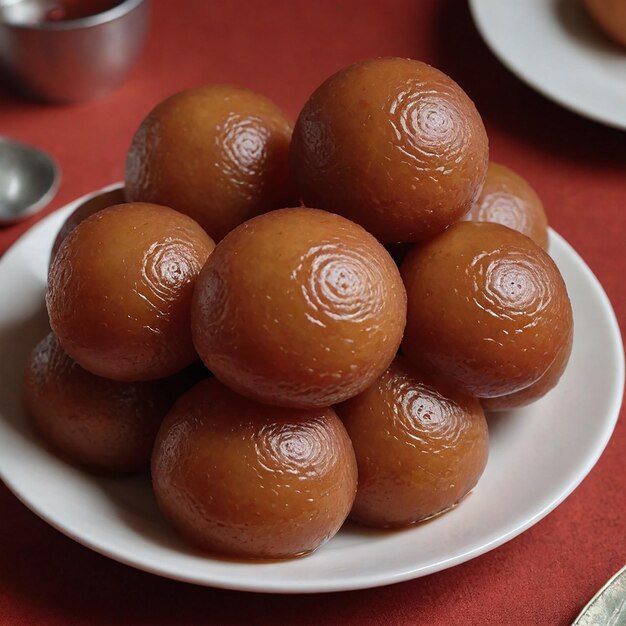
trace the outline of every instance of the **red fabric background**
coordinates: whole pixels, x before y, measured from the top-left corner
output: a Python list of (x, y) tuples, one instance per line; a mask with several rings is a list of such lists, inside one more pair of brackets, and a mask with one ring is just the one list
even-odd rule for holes
[[(124, 155), (134, 130), (153, 104), (175, 91), (202, 82), (231, 82), (269, 95), (294, 117), (312, 90), (331, 73), (354, 60), (381, 55), (407, 56), (425, 60), (451, 74), (476, 101), (490, 136), (492, 157), (516, 169), (532, 183), (546, 204), (551, 223), (580, 252), (607, 290), (623, 329), (626, 318), (626, 134), (584, 120), (557, 107), (521, 84), (496, 61), (476, 34), (465, 2), (454, 0), (314, 0), (252, 0), (241, 2), (155, 0), (153, 28), (145, 54), (124, 86), (101, 102), (63, 107), (29, 103), (0, 88), (0, 133), (41, 146), (55, 154), (63, 169), (63, 183), (50, 211), (89, 191), (122, 178)], [(464, 565), (421, 579), (374, 590), (313, 596), (266, 596), (208, 589), (169, 581), (125, 567), (81, 547), (40, 521), (0, 484), (0, 623), (4, 625), (197, 624), (421, 624), (568, 625), (598, 587), (626, 561), (626, 476), (624, 460), (626, 421), (622, 419), (602, 458), (586, 480), (556, 511), (512, 542)], [(0, 231), (0, 253), (31, 225), (32, 221)]]

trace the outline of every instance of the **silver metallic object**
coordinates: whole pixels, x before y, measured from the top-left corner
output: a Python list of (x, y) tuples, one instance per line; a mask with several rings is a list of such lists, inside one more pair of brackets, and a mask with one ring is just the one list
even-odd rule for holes
[(35, 213), (46, 206), (54, 196), (58, 187), (60, 177), (58, 167), (52, 158), (44, 152), (21, 143), (0, 137), (0, 225), (12, 223)]
[(58, 4), (50, 0), (0, 0), (0, 67), (32, 94), (42, 99), (59, 102), (75, 102), (100, 98), (110, 92), (124, 80), (137, 59), (144, 45), (148, 30), (149, 0), (125, 0), (110, 9), (92, 16), (62, 21), (46, 21), (47, 13)]
[(626, 626), (626, 565), (610, 579), (589, 602), (571, 626)]

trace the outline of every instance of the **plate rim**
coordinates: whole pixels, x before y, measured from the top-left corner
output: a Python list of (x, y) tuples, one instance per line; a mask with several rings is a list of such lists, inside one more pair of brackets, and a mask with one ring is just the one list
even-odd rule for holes
[[(394, 572), (375, 575), (350, 575), (346, 581), (332, 579), (328, 582), (317, 581), (313, 586), (305, 580), (296, 579), (272, 580), (261, 581), (262, 576), (257, 575), (255, 580), (246, 579), (242, 581), (236, 574), (202, 575), (193, 572), (186, 573), (153, 565), (152, 559), (144, 557), (134, 558), (126, 556), (121, 549), (112, 548), (92, 533), (77, 530), (75, 526), (64, 524), (48, 514), (35, 498), (23, 493), (0, 466), (0, 478), (17, 499), (41, 519), (64, 535), (87, 548), (130, 567), (152, 574), (186, 583), (240, 591), (287, 594), (336, 592), (380, 587), (421, 577), (461, 564), (499, 547), (522, 533), (549, 514), (571, 494), (589, 474), (603, 453), (612, 435), (619, 417), (624, 392), (625, 360), (623, 344), (617, 318), (609, 299), (597, 277), (573, 247), (560, 235), (550, 228), (550, 238), (563, 247), (592, 286), (608, 316), (610, 333), (617, 341), (617, 362), (616, 377), (618, 385), (607, 412), (610, 417), (604, 424), (601, 434), (596, 445), (559, 495), (521, 523), (467, 551), (427, 565), (401, 568)], [(70, 213), (77, 205), (98, 194), (120, 186), (118, 182), (87, 194), (56, 210), (32, 226), (11, 246), (0, 260), (0, 265), (17, 250), (17, 244), (27, 237), (48, 229), (51, 223)]]
[(469, 0), (470, 11), (474, 24), (482, 39), (499, 62), (512, 74), (524, 82), (539, 94), (571, 112), (600, 124), (619, 130), (626, 130), (626, 119), (615, 119), (612, 115), (607, 116), (593, 109), (589, 109), (567, 98), (535, 78), (533, 74), (528, 72), (524, 67), (519, 65), (506, 54), (495, 41), (486, 25), (481, 12), (481, 5), (486, 4), (490, 0)]

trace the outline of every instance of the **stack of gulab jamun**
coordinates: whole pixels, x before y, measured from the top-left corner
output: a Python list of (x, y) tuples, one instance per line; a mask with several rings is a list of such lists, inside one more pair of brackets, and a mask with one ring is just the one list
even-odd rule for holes
[(244, 89), (222, 85), (191, 88), (160, 103), (139, 126), (128, 151), (124, 187), (88, 199), (69, 218), (54, 242), (46, 299), (52, 332), (35, 348), (26, 366), (23, 399), (37, 429), (54, 452), (90, 471), (120, 474), (150, 469), (155, 498), (164, 517), (191, 544), (209, 553), (252, 559), (283, 559), (309, 554), (335, 535), (349, 516), (357, 524), (380, 528), (406, 527), (453, 509), (475, 488), (487, 463), (489, 442), (485, 410), (511, 409), (535, 401), (555, 386), (564, 370), (572, 347), (572, 311), (564, 281), (548, 253), (547, 217), (537, 194), (523, 178), (504, 166), (490, 163), (486, 130), (472, 100), (451, 78), (425, 63), (409, 59), (383, 58), (357, 63), (334, 74), (312, 94), (294, 123), (270, 100)]

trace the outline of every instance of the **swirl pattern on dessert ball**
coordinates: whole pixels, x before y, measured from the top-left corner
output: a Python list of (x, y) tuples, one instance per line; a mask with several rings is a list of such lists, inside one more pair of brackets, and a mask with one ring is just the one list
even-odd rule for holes
[(469, 211), (462, 219), (466, 221), (489, 222), (500, 224), (522, 233), (529, 237), (545, 250), (549, 247), (547, 217), (541, 200), (535, 191), (527, 181), (515, 172), (507, 167), (491, 161), (488, 168), (487, 175), (482, 190)]
[(257, 456), (257, 462), (269, 472), (275, 472), (277, 467), (280, 472), (296, 475), (302, 479), (324, 474), (327, 468), (333, 466), (337, 461), (337, 452), (334, 440), (334, 433), (329, 430), (327, 421), (319, 418), (312, 418), (297, 424), (286, 422), (275, 422), (264, 425), (259, 429), (255, 437), (254, 445)]
[(393, 408), (394, 426), (405, 435), (407, 444), (422, 448), (429, 454), (439, 454), (442, 448), (454, 446), (463, 433), (464, 426), (457, 406), (434, 389), (423, 384), (417, 384), (410, 378), (400, 376), (392, 379), (389, 384), (389, 392), (393, 394), (397, 402)]
[(254, 179), (262, 169), (267, 158), (267, 143), (270, 137), (269, 130), (263, 126), (262, 120), (253, 116), (243, 117), (232, 113), (226, 118), (217, 131), (215, 141), (223, 150), (222, 159), (220, 164), (223, 172), (231, 182), (242, 188), (254, 189), (259, 181)]
[(495, 192), (485, 197), (479, 213), (480, 221), (488, 221), (498, 223), (524, 233), (529, 229), (530, 223), (529, 216), (521, 200), (506, 193), (497, 193)]
[(178, 238), (172, 237), (165, 240), (153, 242), (144, 253), (141, 271), (141, 285), (146, 288), (136, 291), (156, 312), (159, 317), (167, 316), (168, 310), (162, 306), (175, 301), (180, 297), (181, 292), (199, 272), (201, 268), (195, 251), (190, 247), (188, 242)]
[[(449, 174), (455, 163), (460, 161), (467, 144), (467, 124), (462, 114), (455, 105), (453, 96), (443, 84), (439, 93), (423, 83), (412, 81), (409, 88), (402, 90), (394, 99), (389, 109), (389, 121), (396, 135), (398, 149), (406, 156), (411, 159), (417, 169), (423, 171), (430, 171), (439, 175)], [(448, 99), (442, 97), (442, 92), (447, 95)]]
[(498, 250), (476, 256), (465, 271), (473, 284), (473, 302), (481, 309), (495, 317), (514, 322), (518, 331), (535, 326), (537, 317), (549, 306), (551, 291), (550, 286), (544, 279), (536, 258), (530, 258), (527, 251), (508, 249), (505, 256)]
[(293, 279), (301, 285), (300, 289), (309, 307), (307, 318), (314, 323), (325, 327), (325, 318), (362, 323), (379, 315), (383, 306), (384, 286), (380, 283), (383, 277), (377, 266), (373, 265), (365, 252), (356, 246), (349, 246), (332, 243), (311, 248), (303, 257), (299, 265), (292, 273)]

